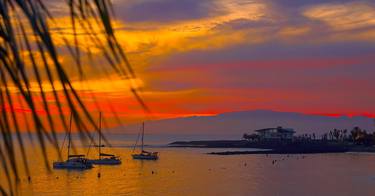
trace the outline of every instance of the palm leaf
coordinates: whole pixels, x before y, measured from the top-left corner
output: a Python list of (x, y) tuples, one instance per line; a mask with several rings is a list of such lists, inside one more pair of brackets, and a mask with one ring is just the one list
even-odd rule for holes
[[(74, 61), (81, 80), (85, 78), (83, 67), (82, 58), (85, 52), (81, 52), (79, 36), (85, 36), (85, 40), (90, 40), (101, 53), (109, 68), (123, 78), (137, 78), (121, 46), (116, 38), (114, 29), (112, 25), (113, 12), (111, 2), (107, 0), (68, 0), (67, 4), (73, 37), (73, 44), (69, 41), (43, 0), (0, 0), (0, 105), (2, 114), (0, 118), (0, 178), (3, 174), (7, 180), (7, 184), (0, 184), (0, 194), (16, 194), (18, 182), (20, 178), (19, 165), (16, 159), (16, 150), (21, 150), (22, 164), (30, 180), (30, 173), (28, 166), (27, 154), (21, 132), (20, 121), (27, 121), (26, 113), (22, 113), (24, 119), (19, 119), (14, 107), (16, 103), (29, 110), (32, 124), (27, 123), (26, 130), (30, 133), (32, 129), (35, 133), (47, 169), (49, 169), (49, 160), (47, 154), (47, 145), (52, 145), (61, 159), (60, 147), (57, 135), (56, 122), (60, 122), (64, 130), (68, 130), (67, 125), (65, 107), (72, 113), (73, 121), (80, 137), (82, 143), (94, 142), (91, 130), (99, 130), (92, 116), (72, 84), (72, 79), (59, 60), (65, 48), (69, 51), (68, 55)], [(53, 106), (57, 108), (57, 118), (52, 117), (51, 104), (47, 99), (47, 95), (43, 88), (43, 84), (48, 84), (52, 87)], [(131, 92), (142, 107), (148, 112), (148, 108), (134, 86), (130, 86)], [(45, 124), (42, 118), (37, 112), (40, 107), (46, 112), (47, 121)], [(64, 46), (58, 45), (55, 38), (57, 34), (63, 40)], [(40, 89), (36, 92), (32, 90), (31, 82), (35, 82)], [(42, 60), (36, 61), (36, 53)], [(96, 102), (95, 96), (91, 94), (91, 98)], [(78, 30), (85, 33), (78, 35)], [(91, 58), (91, 51), (86, 54)], [(62, 86), (60, 90), (56, 85)], [(29, 134), (30, 141), (33, 137)], [(97, 109), (101, 109), (97, 103)], [(110, 145), (104, 136), (104, 140)], [(49, 27), (52, 23), (54, 28)]]

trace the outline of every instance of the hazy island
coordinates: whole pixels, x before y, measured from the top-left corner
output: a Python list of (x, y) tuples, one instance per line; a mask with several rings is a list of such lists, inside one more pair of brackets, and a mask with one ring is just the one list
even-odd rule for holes
[(370, 133), (355, 126), (351, 131), (335, 129), (324, 134), (318, 137), (314, 134), (305, 134), (297, 136), (293, 135), (297, 132), (290, 128), (276, 127), (257, 130), (250, 134), (245, 133), (241, 140), (215, 140), (193, 141), (177, 141), (169, 144), (170, 147), (185, 147), (208, 148), (251, 148), (259, 150), (243, 151), (234, 151), (212, 152), (208, 154), (224, 155), (245, 154), (302, 154), (325, 153), (363, 152), (375, 152), (375, 133)]

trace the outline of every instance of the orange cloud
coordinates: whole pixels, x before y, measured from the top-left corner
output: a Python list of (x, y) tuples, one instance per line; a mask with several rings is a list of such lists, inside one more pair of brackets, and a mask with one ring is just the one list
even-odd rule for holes
[(336, 30), (348, 30), (369, 27), (375, 27), (375, 7), (365, 3), (360, 3), (354, 2), (356, 3), (352, 3), (340, 4), (339, 3), (333, 4), (327, 4), (315, 5), (307, 9), (302, 14), (307, 17), (312, 19), (321, 21), (327, 24)]

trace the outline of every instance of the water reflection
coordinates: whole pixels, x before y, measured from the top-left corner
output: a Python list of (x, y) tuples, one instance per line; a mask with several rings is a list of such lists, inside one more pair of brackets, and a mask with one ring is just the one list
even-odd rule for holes
[[(101, 165), (89, 170), (84, 171), (70, 170), (54, 170), (47, 172), (43, 164), (43, 159), (37, 154), (30, 158), (30, 167), (32, 174), (32, 183), (28, 183), (25, 175), (21, 181), (19, 190), (22, 195), (339, 195), (372, 195), (375, 190), (375, 154), (330, 154), (308, 155), (304, 158), (300, 155), (287, 156), (283, 155), (247, 155), (221, 156), (204, 154), (214, 149), (164, 148), (154, 149), (160, 152), (160, 159), (156, 161), (132, 160), (130, 148), (114, 148), (113, 153), (120, 155), (124, 163), (116, 166)], [(48, 149), (51, 158), (56, 156), (52, 149)], [(77, 149), (82, 153), (86, 149)], [(272, 164), (273, 159), (277, 162)], [(1, 181), (5, 180), (2, 175)]]

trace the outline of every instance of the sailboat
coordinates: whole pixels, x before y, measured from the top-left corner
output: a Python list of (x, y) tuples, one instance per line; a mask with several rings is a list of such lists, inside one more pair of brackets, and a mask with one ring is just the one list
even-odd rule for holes
[(146, 160), (157, 160), (158, 158), (158, 152), (149, 152), (144, 150), (144, 123), (142, 124), (142, 128), (141, 145), (141, 152), (138, 154), (132, 154), (133, 159)]
[(97, 159), (89, 160), (89, 162), (93, 164), (104, 165), (116, 165), (121, 164), (121, 160), (119, 157), (112, 154), (108, 154), (104, 153), (101, 152), (101, 148), (103, 147), (101, 143), (101, 136), (102, 138), (101, 129), (101, 114), (100, 112), (99, 119), (99, 146), (98, 144), (99, 158)]
[(72, 117), (72, 113), (70, 116), (70, 125), (68, 135), (68, 151), (67, 160), (65, 161), (57, 161), (53, 162), (53, 168), (56, 169), (90, 169), (94, 166), (85, 158), (85, 155), (72, 155), (70, 154), (71, 142), (71, 135)]

